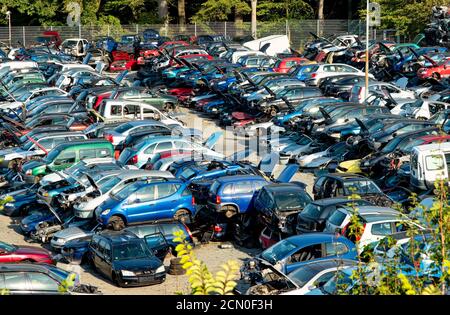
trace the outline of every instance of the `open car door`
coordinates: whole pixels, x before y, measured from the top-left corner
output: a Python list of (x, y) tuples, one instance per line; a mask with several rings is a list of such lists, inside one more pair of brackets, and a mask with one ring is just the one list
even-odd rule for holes
[(222, 131), (219, 131), (215, 132), (208, 137), (203, 144), (206, 147), (210, 149), (213, 149), (216, 144), (221, 137), (223, 136), (223, 132)]
[(144, 239), (147, 246), (155, 255), (157, 257), (161, 260), (163, 260), (165, 256), (166, 256), (170, 249), (170, 246), (162, 233), (158, 232), (159, 233), (155, 233), (144, 236)]

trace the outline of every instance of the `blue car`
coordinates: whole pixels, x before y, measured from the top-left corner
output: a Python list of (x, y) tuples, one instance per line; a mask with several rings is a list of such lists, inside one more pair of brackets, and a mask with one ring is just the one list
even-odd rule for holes
[(148, 222), (165, 219), (172, 219), (181, 220), (185, 222), (189, 220), (191, 216), (195, 215), (195, 202), (189, 189), (188, 184), (178, 179), (152, 179), (148, 181), (137, 181), (132, 184), (126, 186), (121, 190), (113, 194), (95, 210), (95, 216), (100, 224), (104, 226), (110, 226), (115, 230), (120, 230), (129, 225)]
[(30, 210), (36, 210), (39, 206), (37, 199), (36, 193), (37, 189), (36, 187), (30, 188), (32, 187), (26, 187), (28, 188), (19, 189), (5, 195), (10, 196), (14, 199), (13, 200), (5, 204), (3, 208), (2, 213), (8, 216), (14, 217), (15, 216), (22, 216), (27, 215)]
[(267, 249), (260, 254), (258, 258), (264, 260), (272, 265), (279, 265), (283, 274), (288, 274), (299, 267), (312, 261), (337, 258), (342, 259), (357, 260), (357, 252), (355, 244), (343, 236), (336, 236), (335, 234), (321, 233), (312, 233), (293, 236), (280, 241)]
[(218, 212), (224, 212), (227, 218), (239, 213), (246, 213), (253, 205), (254, 197), (261, 188), (270, 183), (263, 178), (264, 177), (253, 175), (236, 175), (232, 176), (226, 176), (216, 179), (210, 187), (208, 199), (208, 206)]

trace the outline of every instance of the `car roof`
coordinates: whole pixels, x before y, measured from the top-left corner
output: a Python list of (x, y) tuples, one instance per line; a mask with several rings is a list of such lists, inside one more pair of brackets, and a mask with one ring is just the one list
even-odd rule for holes
[(326, 233), (323, 232), (319, 233), (308, 233), (299, 235), (295, 235), (287, 238), (285, 240), (290, 242), (297, 246), (307, 246), (311, 244), (326, 242), (334, 242), (338, 240), (347, 240), (345, 237), (341, 236), (337, 236), (336, 234), (332, 233)]
[(105, 230), (98, 234), (98, 235), (109, 240), (112, 243), (120, 243), (127, 242), (127, 241), (139, 239), (135, 234), (125, 230), (119, 231), (107, 230)]
[(123, 170), (117, 175), (121, 180), (125, 180), (142, 176), (162, 177), (165, 178), (175, 178), (173, 174), (167, 171), (163, 171), (149, 170), (139, 169), (133, 170), (125, 169), (127, 170)]
[(68, 136), (83, 136), (85, 135), (81, 132), (67, 131), (59, 130), (55, 130), (57, 131), (50, 132), (46, 131), (35, 134), (30, 138), (33, 138), (35, 140), (40, 139), (45, 137), (49, 137)]
[(222, 183), (236, 182), (244, 180), (264, 180), (265, 182), (265, 179), (260, 176), (256, 175), (233, 175), (229, 176), (226, 176), (220, 177), (216, 180)]
[(120, 125), (117, 126), (119, 126), (127, 124), (129, 124), (133, 126), (150, 125), (157, 125), (166, 126), (166, 125), (160, 122), (155, 120), (148, 119), (146, 120), (139, 120), (126, 122)]
[[(394, 209), (387, 207), (383, 207), (371, 205), (372, 206), (358, 206), (358, 215), (365, 216), (373, 214), (384, 215), (394, 215), (398, 216), (402, 213)], [(339, 208), (344, 210), (344, 212), (347, 212), (352, 211), (352, 207), (344, 206)]]
[(268, 185), (267, 185), (263, 188), (266, 190), (268, 190), (275, 193), (282, 191), (297, 190), (304, 190), (301, 186), (294, 183), (273, 183)]
[(83, 139), (85, 140), (80, 140), (72, 141), (65, 143), (58, 144), (54, 149), (59, 149), (61, 150), (71, 146), (85, 145), (100, 144), (107, 144), (112, 145), (110, 141), (99, 139), (89, 139), (87, 140)]
[(30, 271), (49, 272), (48, 266), (49, 267), (57, 268), (58, 267), (54, 266), (42, 263), (43, 264), (37, 263), (32, 263), (34, 264), (26, 263), (16, 263), (12, 264), (6, 263), (1, 263), (0, 266), (0, 273), (6, 271), (23, 271), (25, 272)]

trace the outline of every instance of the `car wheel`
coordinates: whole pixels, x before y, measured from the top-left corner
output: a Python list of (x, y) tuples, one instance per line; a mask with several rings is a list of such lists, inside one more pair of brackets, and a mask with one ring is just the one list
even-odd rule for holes
[(183, 223), (191, 222), (190, 221), (190, 213), (188, 210), (184, 209), (181, 209), (177, 211), (174, 216), (174, 220), (177, 220)]
[(119, 231), (125, 228), (125, 224), (122, 218), (118, 216), (114, 216), (112, 217), (111, 217), (108, 223), (108, 225), (112, 227), (114, 231)]
[(275, 107), (271, 107), (270, 112), (269, 112), (271, 117), (275, 117), (278, 111), (277, 110)]
[(225, 217), (229, 219), (230, 218), (231, 218), (235, 215), (237, 214), (237, 209), (233, 206), (226, 206), (224, 210)]
[(111, 280), (112, 278), (112, 281), (116, 286), (121, 287), (122, 287), (122, 286), (115, 273), (113, 271), (112, 275)]

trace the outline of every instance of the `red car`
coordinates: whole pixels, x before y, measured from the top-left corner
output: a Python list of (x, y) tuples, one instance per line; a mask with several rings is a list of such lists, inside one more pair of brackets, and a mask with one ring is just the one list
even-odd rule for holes
[(442, 78), (450, 77), (450, 57), (445, 59), (444, 59), (438, 63), (436, 62), (432, 59), (427, 56), (422, 56), (427, 59), (432, 65), (431, 67), (424, 67), (419, 69), (417, 73), (419, 79), (421, 79), (434, 78), (438, 80)]
[(0, 263), (7, 263), (30, 262), (34, 262), (52, 264), (56, 263), (51, 256), (51, 252), (45, 249), (37, 247), (27, 246), (20, 246), (9, 244), (4, 242), (0, 242)]
[(274, 73), (275, 72), (282, 73), (288, 73), (291, 68), (306, 61), (310, 61), (308, 59), (300, 57), (287, 57), (289, 58), (284, 58), (276, 62), (273, 68)]

